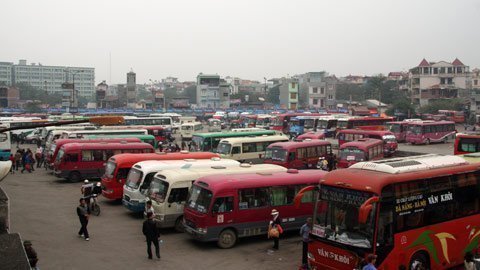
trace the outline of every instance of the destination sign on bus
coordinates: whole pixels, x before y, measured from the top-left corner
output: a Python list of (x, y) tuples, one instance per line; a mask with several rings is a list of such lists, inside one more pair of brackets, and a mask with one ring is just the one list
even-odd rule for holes
[(321, 190), (321, 196), (322, 200), (333, 202), (343, 203), (355, 206), (359, 206), (363, 204), (371, 195), (368, 193), (354, 190), (344, 189), (337, 188), (328, 186), (322, 186), (320, 190)]

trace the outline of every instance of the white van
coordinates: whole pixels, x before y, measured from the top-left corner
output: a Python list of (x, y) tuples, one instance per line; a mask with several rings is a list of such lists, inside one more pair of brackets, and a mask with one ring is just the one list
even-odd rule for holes
[(217, 153), (219, 153), (222, 158), (228, 158), (237, 160), (241, 162), (261, 163), (263, 159), (261, 158), (264, 156), (266, 149), (270, 144), (278, 142), (285, 142), (290, 141), (288, 137), (284, 135), (275, 135), (269, 136), (263, 135), (265, 136), (247, 137), (240, 137), (224, 139), (219, 142), (217, 149)]
[(194, 133), (198, 133), (202, 131), (203, 130), (203, 126), (202, 123), (198, 122), (189, 122), (181, 125), (180, 132), (182, 141), (183, 140), (191, 140)]

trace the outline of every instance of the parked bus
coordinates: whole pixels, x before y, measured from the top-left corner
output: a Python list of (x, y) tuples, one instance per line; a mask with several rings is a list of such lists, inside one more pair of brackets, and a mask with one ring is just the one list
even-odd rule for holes
[(349, 142), (342, 144), (339, 148), (339, 152), (337, 166), (339, 168), (347, 168), (354, 164), (358, 162), (374, 160), (382, 159), (384, 157), (383, 144), (383, 140), (365, 138), (363, 139), (359, 139), (356, 141)]
[(188, 123), (183, 123), (180, 128), (181, 140), (191, 140), (193, 135), (194, 134), (202, 131), (203, 130), (203, 126), (201, 122), (190, 122)]
[(257, 165), (243, 164), (230, 167), (220, 166), (203, 167), (203, 168), (198, 167), (186, 170), (162, 170), (157, 173), (154, 178), (147, 193), (149, 198), (152, 202), (152, 205), (158, 221), (161, 228), (175, 227), (176, 231), (183, 231), (183, 218), (184, 206), (190, 189), (193, 182), (201, 177), (216, 175), (226, 175), (252, 173), (267, 173), (284, 172), (287, 170), (280, 166), (263, 164)]
[(157, 149), (157, 142), (154, 136), (152, 135), (128, 135), (121, 134), (117, 135), (94, 135), (84, 136), (84, 139), (90, 140), (93, 139), (128, 139), (132, 138), (140, 140), (142, 142), (147, 143), (151, 145), (156, 149)]
[(217, 147), (219, 143), (222, 139), (239, 137), (256, 136), (270, 135), (274, 135), (279, 134), (273, 130), (260, 130), (262, 129), (254, 131), (221, 132), (205, 133), (197, 133), (192, 136), (192, 140), (190, 150), (195, 151), (216, 151)]
[(316, 124), (315, 131), (324, 133), (326, 137), (335, 137), (337, 129), (338, 118), (326, 117), (320, 117), (317, 122)]
[(74, 138), (83, 138), (87, 136), (94, 135), (148, 135), (148, 134), (147, 130), (143, 129), (126, 129), (118, 130), (112, 129), (110, 130), (106, 129), (103, 129), (99, 130), (87, 130), (67, 131), (63, 131), (61, 137), (59, 137), (63, 139)]
[(241, 115), (240, 120), (242, 124), (243, 127), (247, 128), (256, 127), (256, 122), (258, 117), (255, 113), (255, 115)]
[(31, 126), (38, 124), (45, 123), (49, 121), (38, 117), (0, 117), (0, 124), (4, 125), (4, 126), (12, 128), (16, 128), (20, 127), (23, 129), (18, 130), (14, 130), (10, 132), (11, 139), (16, 142), (19, 138), (19, 135), (24, 132), (34, 130), (35, 128)]
[(448, 121), (452, 121), (456, 123), (464, 123), (465, 121), (465, 116), (463, 111), (444, 110), (438, 110), (438, 113), (446, 116), (446, 120)]
[(46, 156), (45, 161), (48, 165), (46, 168), (53, 169), (55, 160), (56, 160), (59, 151), (63, 145), (70, 143), (119, 143), (123, 142), (128, 143), (138, 143), (142, 141), (137, 138), (87, 138), (85, 139), (57, 139), (51, 144), (50, 149), (45, 149)]
[(387, 122), (386, 125), (386, 130), (390, 131), (391, 132), (395, 135), (397, 142), (405, 142), (406, 140), (406, 136), (408, 129), (409, 123), (411, 122), (405, 121), (396, 121), (394, 122)]
[(162, 116), (158, 117), (125, 117), (125, 125), (138, 125), (149, 126), (147, 125), (156, 126), (161, 126), (166, 129), (170, 129), (171, 131), (173, 121), (171, 117), (167, 116)]
[(274, 116), (267, 114), (259, 114), (256, 121), (256, 125), (255, 127), (259, 128), (268, 129), (270, 128), (270, 124)]
[(111, 156), (122, 153), (153, 153), (154, 151), (153, 147), (149, 144), (143, 143), (71, 143), (61, 146), (54, 163), (54, 174), (60, 178), (65, 178), (72, 182), (77, 182), (84, 178), (99, 178), (104, 174), (105, 168), (105, 163)]
[(284, 114), (277, 114), (273, 120), (269, 129), (281, 131), (282, 133), (286, 134), (289, 132), (289, 128), (288, 124), (289, 124), (292, 118), (299, 116), (320, 116), (325, 115), (327, 114), (315, 113), (288, 113)]
[(182, 151), (178, 152), (167, 153), (163, 152), (143, 154), (119, 154), (111, 157), (106, 164), (105, 168), (105, 172), (101, 179), (103, 188), (102, 192), (103, 196), (109, 199), (116, 200), (122, 199), (123, 195), (123, 186), (125, 183), (129, 172), (133, 165), (139, 162), (150, 160), (180, 160), (193, 159), (191, 160), (210, 159), (220, 155), (209, 152), (194, 152)]
[[(11, 137), (10, 139), (11, 133), (9, 132), (2, 132), (4, 133), (0, 133), (0, 159), (1, 161), (5, 161), (9, 160), (11, 153)], [(8, 128), (8, 125), (0, 125), (0, 129)]]
[(308, 195), (303, 198), (301, 208), (297, 209), (293, 203), (294, 196), (300, 190), (311, 183), (315, 184), (325, 176), (326, 172), (318, 170), (306, 170), (300, 171), (292, 169), (285, 172), (225, 175), (219, 175), (203, 177), (195, 181), (189, 194), (184, 212), (185, 222), (185, 231), (194, 238), (201, 241), (217, 241), (218, 246), (222, 248), (232, 248), (239, 238), (257, 235), (267, 235), (268, 222), (272, 209), (279, 211), (282, 222), (282, 228), (286, 231), (297, 230), (304, 224), (306, 219), (313, 211), (313, 197)]
[(263, 162), (269, 164), (276, 164), (287, 168), (300, 169), (316, 169), (319, 158), (327, 158), (327, 156), (332, 154), (331, 143), (324, 140), (306, 140), (299, 142), (282, 142), (270, 144), (266, 150), (264, 160)]
[(456, 133), (455, 126), (454, 122), (448, 121), (440, 121), (436, 122), (432, 121), (425, 121), (421, 122), (410, 122), (406, 137), (406, 142), (413, 144), (429, 144), (432, 142), (442, 142), (446, 143), (449, 139), (453, 139)]
[(384, 148), (383, 150), (385, 156), (391, 156), (396, 152), (398, 148), (398, 144), (395, 136), (392, 132), (388, 131), (369, 130), (351, 129), (345, 129), (339, 131), (337, 136), (338, 140), (339, 147), (345, 143), (357, 140), (363, 138), (371, 138), (375, 139), (382, 140)]
[(122, 202), (124, 206), (131, 211), (136, 212), (143, 212), (146, 201), (146, 193), (156, 173), (160, 171), (171, 169), (175, 171), (179, 175), (182, 170), (190, 170), (194, 168), (207, 168), (211, 167), (226, 168), (231, 168), (239, 166), (239, 162), (233, 160), (221, 159), (217, 157), (213, 157), (215, 158), (198, 160), (194, 159), (174, 160), (164, 160), (144, 161), (136, 163), (130, 170), (123, 188), (123, 195)]
[(456, 134), (456, 136), (454, 146), (454, 154), (457, 155), (465, 154), (470, 153), (480, 152), (480, 132), (468, 132), (466, 133), (460, 133)]
[(208, 120), (208, 132), (221, 132), (221, 120), (212, 118)]
[(465, 253), (470, 252), (475, 253), (478, 249), (480, 221), (480, 171), (477, 163), (469, 164), (462, 158), (458, 156), (425, 155), (374, 162), (364, 162), (358, 163), (347, 169), (329, 172), (318, 185), (306, 188), (296, 196), (295, 202), (301, 200), (303, 191), (314, 191), (318, 200), (313, 216), (314, 223), (310, 236), (312, 241), (309, 245), (309, 262), (312, 269), (359, 269), (361, 261), (371, 254), (377, 255), (376, 265), (377, 269), (415, 269), (411, 266), (420, 263), (426, 269), (452, 269), (463, 264)]
[(268, 136), (264, 136), (250, 137), (246, 137), (223, 139), (219, 144), (217, 149), (217, 153), (219, 153), (222, 158), (228, 158), (238, 160), (242, 162), (249, 162), (258, 163), (262, 162), (262, 157), (263, 157), (268, 146), (273, 143), (280, 142), (289, 142), (288, 137), (284, 135), (278, 135)]
[(47, 127), (43, 127), (39, 128), (40, 130), (40, 138), (42, 141), (42, 145), (46, 146), (46, 148), (49, 148), (51, 143), (55, 140), (60, 138), (63, 132), (64, 131), (85, 130), (96, 130), (97, 128), (92, 125), (88, 123), (88, 124), (79, 125), (55, 126)]
[(391, 117), (353, 117), (355, 118), (350, 118), (346, 120), (346, 126), (342, 128), (350, 129), (354, 129), (375, 130), (385, 130), (387, 121), (388, 122), (392, 122), (394, 119)]
[(141, 125), (139, 126), (105, 126), (101, 127), (101, 130), (120, 130), (139, 129), (143, 129), (147, 130), (148, 135), (151, 135), (155, 137), (155, 141), (158, 142), (164, 142), (168, 140), (168, 139), (171, 135), (171, 130), (167, 129), (162, 126), (145, 126)]
[(324, 140), (325, 138), (325, 133), (321, 132), (309, 132), (302, 134), (296, 137), (295, 140), (296, 141), (302, 141), (307, 139), (314, 140)]
[(297, 136), (310, 131), (315, 131), (315, 129), (317, 125), (318, 118), (320, 118), (320, 116), (296, 116), (298, 117), (293, 117), (288, 124), (289, 128), (289, 134), (292, 135)]

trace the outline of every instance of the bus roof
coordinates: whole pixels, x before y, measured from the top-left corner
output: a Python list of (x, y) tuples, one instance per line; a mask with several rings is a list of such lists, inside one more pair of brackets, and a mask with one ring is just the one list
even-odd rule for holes
[(100, 135), (89, 135), (85, 136), (85, 138), (90, 139), (127, 139), (131, 138), (144, 139), (153, 139), (155, 138), (154, 135), (138, 134), (108, 134), (104, 135), (98, 134)]
[(192, 159), (186, 158), (188, 159), (168, 160), (153, 160), (141, 161), (135, 164), (132, 168), (139, 169), (143, 171), (158, 171), (158, 169), (163, 167), (167, 169), (169, 165), (170, 166), (176, 164), (183, 164), (181, 169), (193, 169), (199, 165), (204, 167), (209, 165), (212, 166), (223, 166), (228, 167), (239, 166), (240, 162), (230, 159), (223, 159), (215, 157), (208, 159)]
[(99, 129), (95, 130), (75, 130), (71, 131), (65, 130), (62, 132), (65, 133), (69, 135), (72, 134), (83, 134), (87, 135), (89, 134), (93, 135), (98, 134), (102, 134), (109, 133), (114, 134), (119, 133), (117, 134), (122, 134), (122, 132), (125, 132), (126, 134), (130, 133), (139, 132), (145, 132), (143, 133), (147, 134), (147, 130), (145, 129), (105, 129), (97, 130)]
[(288, 170), (281, 166), (270, 164), (262, 164), (252, 165), (244, 163), (236, 166), (229, 167), (219, 166), (215, 166), (203, 168), (195, 168), (187, 170), (182, 171), (174, 170), (163, 170), (159, 172), (154, 176), (159, 177), (169, 182), (181, 180), (188, 180), (195, 179), (208, 176), (217, 175), (221, 176), (225, 179), (225, 175), (240, 174), (252, 173), (265, 174), (270, 174), (278, 172), (285, 172)]
[(228, 143), (232, 144), (239, 143), (257, 142), (272, 141), (280, 141), (285, 140), (283, 141), (288, 141), (288, 137), (284, 135), (274, 135), (270, 136), (264, 135), (266, 136), (250, 136), (233, 138), (223, 139), (219, 142), (222, 143)]
[(209, 159), (213, 157), (219, 157), (219, 155), (215, 153), (209, 152), (198, 152), (180, 151), (182, 152), (167, 153), (163, 152), (157, 153), (153, 153), (133, 154), (129, 153), (119, 154), (113, 156), (108, 160), (114, 162), (118, 164), (134, 164), (141, 161), (150, 160), (174, 160), (190, 158), (195, 159)]
[(154, 150), (152, 146), (153, 145), (151, 145), (147, 143), (129, 143), (125, 142), (119, 143), (107, 143), (104, 142), (100, 143), (71, 143), (63, 145), (62, 148), (66, 150), (74, 150), (78, 149), (83, 150), (93, 150), (114, 149), (150, 149)]
[(102, 143), (100, 142), (106, 143), (123, 142), (132, 143), (136, 142), (140, 143), (142, 141), (138, 138), (133, 137), (131, 138), (111, 138), (93, 139), (87, 138), (89, 139), (58, 139), (54, 141), (54, 143), (57, 147), (70, 143)]
[(266, 148), (280, 148), (284, 149), (289, 150), (306, 147), (313, 147), (321, 145), (330, 145), (332, 144), (328, 141), (324, 140), (314, 140), (308, 139), (303, 141), (287, 142), (279, 142), (271, 144)]
[(480, 139), (480, 131), (478, 132), (472, 131), (474, 132), (469, 132), (457, 133), (456, 136), (458, 138), (465, 138)]
[(361, 150), (365, 150), (370, 147), (373, 146), (381, 144), (383, 144), (383, 141), (378, 139), (366, 138), (361, 138), (363, 139), (358, 139), (358, 140), (345, 143), (340, 146), (339, 149), (343, 149), (351, 147), (355, 147), (361, 149)]
[(431, 154), (432, 155), (414, 156), (410, 157), (368, 162), (360, 162), (353, 165), (346, 169), (332, 171), (327, 174), (321, 184), (348, 188), (358, 190), (371, 191), (380, 194), (383, 187), (391, 184), (430, 178), (437, 176), (444, 176), (464, 172), (474, 171), (479, 169), (479, 164), (468, 164), (463, 158), (456, 156), (446, 156)]
[(196, 133), (192, 135), (194, 136), (206, 138), (211, 138), (209, 137), (216, 138), (214, 137), (221, 138), (237, 137), (242, 136), (252, 136), (269, 135), (273, 135), (277, 133), (277, 131), (271, 130), (258, 130), (254, 131), (248, 131), (228, 132), (220, 132), (200, 133)]
[(418, 125), (423, 126), (432, 125), (436, 125), (443, 124), (441, 125), (451, 124), (455, 125), (455, 122), (451, 121), (446, 121), (443, 120), (439, 121), (416, 121), (410, 122), (407, 124), (412, 125)]
[(340, 130), (339, 133), (354, 134), (365, 134), (382, 136), (387, 135), (394, 135), (391, 131), (385, 130), (370, 130), (352, 129), (343, 129), (345, 130)]
[(218, 175), (206, 176), (196, 180), (195, 183), (200, 186), (208, 188), (210, 190), (233, 189), (244, 188), (251, 188), (265, 186), (275, 186), (297, 184), (308, 184), (317, 183), (327, 175), (327, 172), (320, 170), (300, 170), (290, 169), (282, 172), (268, 173), (258, 173), (236, 174), (227, 176), (223, 175)]

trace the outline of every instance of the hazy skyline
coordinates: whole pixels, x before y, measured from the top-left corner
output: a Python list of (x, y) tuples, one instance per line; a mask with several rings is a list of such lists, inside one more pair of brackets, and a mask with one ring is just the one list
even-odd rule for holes
[[(271, 0), (217, 0), (137, 1), (111, 0), (61, 1), (7, 0), (3, 5), (1, 30), (0, 61), (17, 62), (21, 59), (45, 65), (54, 65), (94, 67), (96, 84), (105, 79), (108, 83), (126, 83), (126, 73), (132, 68), (137, 74), (137, 83), (143, 83), (171, 76), (177, 77), (181, 80), (195, 80), (197, 73), (213, 73), (263, 81), (264, 77), (270, 78), (324, 70), (337, 76), (354, 75), (369, 75), (394, 71), (404, 71), (419, 64), (424, 57), (429, 61), (452, 61), (457, 57), (472, 69), (480, 66), (480, 36), (475, 30), (480, 24), (480, 0), (451, 1), (443, 0), (400, 1), (376, 0), (297, 1)], [(113, 57), (110, 82), (109, 54)]]

